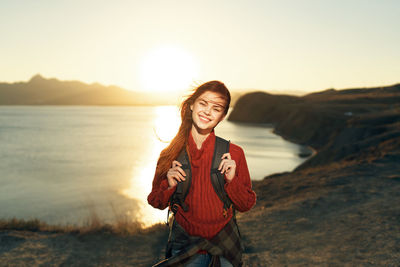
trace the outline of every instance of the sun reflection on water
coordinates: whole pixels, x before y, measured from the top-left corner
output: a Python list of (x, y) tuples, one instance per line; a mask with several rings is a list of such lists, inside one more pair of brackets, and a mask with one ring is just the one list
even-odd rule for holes
[(142, 154), (141, 161), (133, 167), (129, 186), (121, 191), (121, 194), (129, 198), (137, 200), (140, 207), (139, 216), (137, 216), (146, 227), (166, 220), (166, 210), (162, 211), (154, 208), (147, 203), (147, 196), (151, 191), (157, 160), (160, 153), (168, 144), (177, 133), (180, 123), (179, 111), (177, 107), (173, 106), (159, 106), (156, 110), (152, 125), (154, 134), (150, 140), (147, 151), (140, 151)]

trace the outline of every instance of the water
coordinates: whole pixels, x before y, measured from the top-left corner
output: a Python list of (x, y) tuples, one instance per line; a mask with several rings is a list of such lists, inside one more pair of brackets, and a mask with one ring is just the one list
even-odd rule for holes
[[(139, 220), (149, 225), (166, 219), (165, 211), (158, 211), (149, 206), (146, 199), (150, 191), (156, 163), (159, 153), (167, 144), (162, 140), (170, 140), (179, 126), (179, 116), (176, 106), (147, 107), (39, 106), (1, 106), (0, 111), (0, 218), (38, 218), (51, 224), (84, 224), (92, 214), (97, 214), (102, 221), (112, 223), (117, 216), (126, 216), (134, 220)], [(271, 128), (241, 124), (224, 121), (216, 127), (216, 134), (230, 140), (244, 149), (252, 180), (261, 179), (268, 174), (284, 171), (290, 171), (305, 160), (297, 156), (302, 147), (288, 142), (273, 134)]]

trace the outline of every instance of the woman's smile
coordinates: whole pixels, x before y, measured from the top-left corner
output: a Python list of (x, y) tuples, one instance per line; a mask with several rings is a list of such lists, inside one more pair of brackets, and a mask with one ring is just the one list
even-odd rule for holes
[(200, 115), (199, 116), (200, 120), (206, 123), (210, 122), (212, 120), (204, 116)]

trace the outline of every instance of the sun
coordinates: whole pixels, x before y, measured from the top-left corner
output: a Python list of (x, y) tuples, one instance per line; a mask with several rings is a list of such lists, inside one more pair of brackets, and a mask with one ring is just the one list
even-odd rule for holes
[(165, 45), (151, 50), (142, 58), (140, 69), (140, 76), (142, 87), (145, 91), (160, 92), (176, 92), (186, 90), (195, 82), (198, 76), (198, 70), (195, 58), (189, 53), (182, 48), (177, 46), (169, 46)]

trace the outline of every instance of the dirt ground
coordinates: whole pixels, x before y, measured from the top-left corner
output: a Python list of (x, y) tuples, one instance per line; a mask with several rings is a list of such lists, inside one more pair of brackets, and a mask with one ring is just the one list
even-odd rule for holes
[[(400, 172), (400, 166), (394, 162), (377, 163), (365, 165), (334, 166), (322, 169), (312, 169), (267, 177), (262, 181), (254, 182), (253, 186), (258, 196), (257, 204), (252, 210), (244, 214), (238, 214), (238, 221), (245, 244), (244, 262), (246, 266), (400, 266), (400, 205)], [(159, 226), (147, 232), (130, 235), (122, 235), (104, 232), (82, 234), (5, 230), (0, 231), (0, 266), (150, 266), (163, 258), (167, 227)]]

